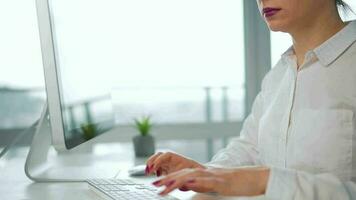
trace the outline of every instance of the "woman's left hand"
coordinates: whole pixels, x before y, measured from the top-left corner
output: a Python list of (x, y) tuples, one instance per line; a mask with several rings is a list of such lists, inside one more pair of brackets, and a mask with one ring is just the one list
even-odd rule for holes
[(217, 169), (184, 169), (168, 175), (161, 179), (154, 182), (153, 185), (158, 187), (165, 186), (166, 188), (159, 195), (166, 195), (175, 189), (179, 189), (183, 191), (192, 190), (196, 192), (212, 192), (227, 196), (252, 196), (261, 195), (265, 193), (268, 181), (270, 169), (269, 168), (263, 167), (244, 167), (246, 168), (224, 169), (221, 168)]

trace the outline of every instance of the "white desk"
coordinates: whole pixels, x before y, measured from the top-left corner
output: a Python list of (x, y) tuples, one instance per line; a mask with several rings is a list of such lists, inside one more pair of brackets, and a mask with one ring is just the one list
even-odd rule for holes
[[(24, 169), (24, 165), (27, 152), (28, 149), (18, 149), (7, 152), (11, 155), (4, 158), (0, 159), (0, 200), (73, 200), (100, 200), (101, 198), (87, 188), (87, 183), (34, 183), (25, 176)], [(263, 197), (251, 198), (230, 198), (216, 197), (199, 194), (195, 194), (192, 192), (185, 192), (175, 191), (172, 195), (182, 199), (206, 200), (215, 199), (257, 199), (264, 199)], [(134, 162), (129, 160), (135, 160), (131, 152), (128, 156), (126, 152), (125, 156), (126, 160), (121, 166), (128, 168), (134, 165)], [(137, 180), (140, 181), (150, 183), (153, 179), (142, 178)], [(127, 173), (124, 171), (119, 174), (120, 177), (126, 177)]]

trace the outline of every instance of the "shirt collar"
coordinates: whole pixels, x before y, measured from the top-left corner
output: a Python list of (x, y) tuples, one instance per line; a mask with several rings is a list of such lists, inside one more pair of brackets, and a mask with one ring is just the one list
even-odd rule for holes
[(292, 56), (295, 54), (294, 50), (293, 45), (287, 49), (282, 55), (281, 57), (287, 57)]
[[(349, 47), (356, 41), (356, 21), (350, 21), (349, 24), (340, 31), (333, 36), (318, 47), (312, 51), (308, 52), (310, 53), (314, 53), (321, 63), (321, 64), (325, 66), (329, 66), (332, 63)], [(286, 58), (288, 57), (295, 56), (295, 54), (293, 46), (292, 45), (289, 49), (282, 54), (282, 58)]]
[(325, 66), (329, 66), (332, 63), (344, 52), (356, 41), (356, 21), (350, 21), (349, 24), (336, 34), (325, 42), (315, 49), (314, 48), (314, 52), (321, 63), (321, 64)]

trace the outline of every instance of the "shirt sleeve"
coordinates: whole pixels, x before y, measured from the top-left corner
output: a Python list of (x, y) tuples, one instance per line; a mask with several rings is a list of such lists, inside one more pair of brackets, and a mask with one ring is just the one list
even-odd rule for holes
[(356, 185), (354, 182), (350, 181), (343, 182), (334, 175), (325, 173), (326, 174), (310, 174), (305, 172), (288, 169), (274, 168), (272, 166), (270, 173), (269, 181), (267, 187), (265, 195), (266, 199), (277, 200), (332, 200), (336, 199), (349, 200), (356, 199)]
[(261, 91), (257, 96), (252, 107), (251, 113), (246, 119), (244, 123), (239, 137), (232, 139), (228, 146), (217, 153), (210, 162), (205, 165), (208, 167), (234, 167), (258, 164), (258, 150), (257, 146), (258, 134), (258, 130), (260, 118), (262, 114), (263, 100)]

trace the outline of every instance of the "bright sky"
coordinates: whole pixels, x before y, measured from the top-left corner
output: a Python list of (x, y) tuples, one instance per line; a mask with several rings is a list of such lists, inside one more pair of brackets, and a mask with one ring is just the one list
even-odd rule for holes
[(67, 98), (75, 100), (84, 96), (96, 95), (105, 88), (131, 86), (186, 87), (220, 86), (224, 85), (234, 86), (243, 84), (244, 50), (243, 43), (242, 2), (234, 0), (182, 0), (178, 1), (160, 0), (130, 0), (95, 0), (91, 1), (83, 0), (62, 0), (53, 2), (53, 7), (55, 30), (57, 41), (58, 53), (64, 88), (67, 92)]
[[(68, 96), (83, 96), (78, 93), (85, 91), (95, 93), (92, 88), (100, 89), (109, 85), (113, 87), (138, 86), (159, 86), (168, 87), (172, 86), (184, 87), (234, 85), (242, 85), (244, 81), (244, 59), (242, 11), (242, 1), (230, 0), (182, 0), (178, 1), (168, 0), (90, 0), (58, 0), (53, 2), (53, 6), (56, 38), (61, 71), (65, 88), (69, 90)], [(41, 86), (43, 82), (39, 41), (34, 1), (24, 0), (0, 0), (0, 23), (5, 27), (1, 33), (0, 42), (1, 67), (0, 84), (4, 84), (23, 87)]]
[[(66, 75), (67, 83), (71, 85), (78, 82), (79, 75), (81, 82), (91, 83), (99, 88), (98, 83), (106, 83), (103, 78), (110, 80), (110, 84), (116, 87), (131, 85), (180, 86), (225, 85), (236, 85), (243, 84), (243, 44), (242, 1), (232, 0), (182, 0), (178, 1), (168, 0), (89, 0), (56, 0), (54, 8), (57, 13), (58, 24), (56, 24), (61, 60), (61, 68), (74, 76)], [(19, 87), (34, 87), (43, 86), (43, 75), (35, 5), (35, 0), (0, 0), (0, 22), (1, 26), (0, 39), (0, 86), (5, 85)], [(288, 36), (280, 33), (273, 33), (272, 38), (272, 59), (274, 64), (280, 55), (290, 44)], [(356, 2), (351, 0), (346, 1), (356, 10)]]
[(35, 10), (35, 0), (0, 0), (0, 23), (1, 27), (0, 36), (0, 85), (10, 85), (24, 87), (34, 87), (43, 85), (42, 63), (41, 58), (39, 38), (37, 28), (37, 20)]

